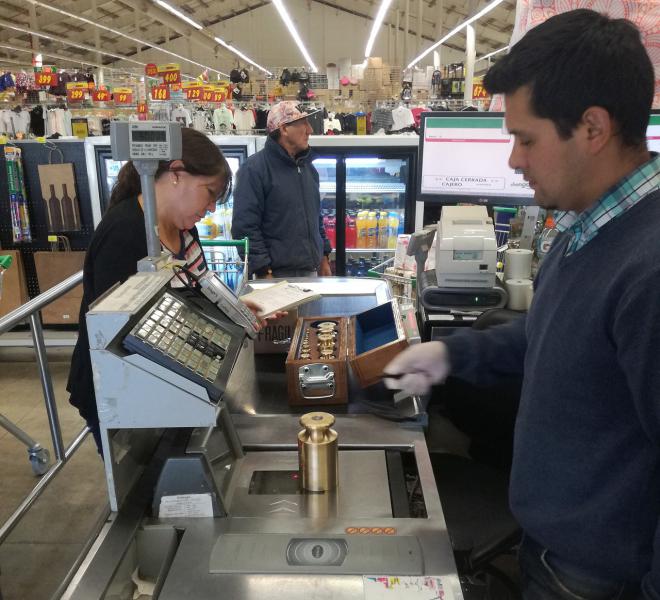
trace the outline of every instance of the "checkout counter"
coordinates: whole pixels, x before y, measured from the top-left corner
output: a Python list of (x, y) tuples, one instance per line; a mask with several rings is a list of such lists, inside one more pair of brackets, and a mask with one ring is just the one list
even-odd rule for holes
[[(299, 415), (289, 413), (284, 355), (256, 356), (248, 327), (203, 294), (171, 288), (172, 270), (165, 268), (154, 226), (153, 174), (157, 160), (180, 158), (176, 125), (140, 122), (113, 125), (113, 157), (133, 160), (142, 178), (149, 256), (138, 264), (138, 273), (100, 298), (89, 310), (87, 321), (111, 515), (61, 597), (69, 600), (152, 599), (311, 599), (463, 598), (422, 427), (425, 412), (417, 397), (397, 405), (381, 384), (362, 390), (350, 375), (347, 403), (335, 412), (336, 450), (333, 461), (334, 483), (318, 488), (301, 485), (310, 463), (299, 460), (301, 427)], [(300, 315), (348, 317), (392, 300), (386, 281), (328, 278), (304, 281), (321, 296), (300, 308)], [(309, 428), (312, 441), (321, 439)]]
[[(376, 400), (351, 381), (346, 414), (337, 414), (334, 427), (339, 437), (337, 488), (323, 493), (301, 492), (298, 477), (298, 447), (299, 417), (289, 413), (283, 355), (254, 355), (253, 342), (211, 304), (191, 304), (187, 297), (168, 288), (165, 273), (139, 273), (93, 306), (88, 319), (112, 515), (63, 598), (82, 600), (120, 598), (136, 581), (160, 600), (220, 598), (240, 599), (261, 598), (301, 599), (320, 598), (428, 598), (444, 589), (444, 598), (463, 599), (422, 428), (414, 411), (396, 421), (354, 411)], [(205, 371), (207, 381), (168, 367), (164, 358), (140, 350), (135, 339), (156, 311), (195, 324), (225, 349), (220, 370)], [(304, 283), (317, 286), (323, 297), (299, 308), (307, 315), (351, 315), (390, 300), (388, 285), (383, 280), (320, 279)], [(391, 396), (380, 402), (391, 404)]]

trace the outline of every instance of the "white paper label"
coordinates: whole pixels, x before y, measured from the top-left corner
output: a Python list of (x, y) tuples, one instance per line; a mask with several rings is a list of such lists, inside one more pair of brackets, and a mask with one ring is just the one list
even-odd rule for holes
[(206, 517), (213, 517), (213, 511), (211, 495), (207, 494), (193, 494), (169, 496), (165, 496), (161, 498), (159, 513), (159, 518), (183, 518)]
[(445, 585), (441, 577), (437, 576), (384, 576), (380, 575), (370, 576), (365, 575), (363, 579), (364, 585), (364, 600), (454, 600), (454, 596), (449, 585)]

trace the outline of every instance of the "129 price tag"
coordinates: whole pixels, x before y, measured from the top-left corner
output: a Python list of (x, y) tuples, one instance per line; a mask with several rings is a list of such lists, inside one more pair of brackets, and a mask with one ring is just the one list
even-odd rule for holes
[(35, 74), (35, 82), (36, 86), (43, 87), (47, 87), (56, 86), (58, 82), (58, 77), (56, 73), (48, 72), (39, 72)]
[(199, 87), (190, 87), (185, 90), (187, 99), (193, 101), (197, 101), (201, 100), (203, 88)]
[(170, 90), (169, 86), (162, 85), (160, 86), (154, 86), (151, 90), (151, 94), (152, 100), (161, 100), (159, 101), (169, 100), (170, 96)]

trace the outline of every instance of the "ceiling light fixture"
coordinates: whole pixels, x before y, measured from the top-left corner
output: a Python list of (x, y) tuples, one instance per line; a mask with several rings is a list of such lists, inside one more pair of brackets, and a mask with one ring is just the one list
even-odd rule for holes
[[(195, 61), (165, 49), (159, 46), (124, 33), (120, 31), (106, 26), (91, 20), (49, 5), (37, 0), (27, 0), (32, 4), (58, 13), (71, 18), (81, 21), (137, 43), (141, 44), (174, 57), (181, 60), (227, 77), (230, 76), (228, 74)], [(125, 60), (131, 60), (125, 57), (121, 57)], [(95, 48), (93, 51), (97, 51)]]
[(409, 69), (411, 68), (436, 48), (445, 42), (457, 33), (492, 10), (505, 0), (493, 0), (480, 11), (457, 26), (442, 38), (423, 52), (409, 63), (407, 67)]
[(99, 54), (110, 56), (117, 59), (124, 60), (143, 66), (147, 65), (145, 63), (128, 58), (124, 56), (96, 49), (92, 47), (74, 42), (63, 38), (59, 38), (39, 32), (35, 32), (6, 21), (0, 21), (0, 26), (5, 27), (38, 37), (46, 39), (66, 45), (79, 48), (87, 51), (101, 53)]
[(493, 56), (505, 51), (509, 49), (508, 45), (504, 47), (494, 51), (490, 53), (476, 59), (478, 61), (487, 59)]
[(298, 33), (294, 24), (284, 6), (282, 0), (272, 0), (280, 16), (284, 22), (290, 34), (293, 38), (308, 64), (313, 73), (318, 71)]
[(202, 30), (203, 26), (197, 23), (180, 10), (161, 0), (154, 0), (155, 3), (172, 14), (176, 16), (180, 19), (184, 21), (198, 30)]
[(218, 37), (214, 37), (214, 40), (228, 50), (232, 52), (238, 56), (243, 60), (251, 64), (265, 73), (269, 76), (272, 76), (272, 73), (265, 68), (255, 62), (248, 57), (239, 50), (230, 44)]
[(369, 58), (377, 35), (379, 31), (387, 11), (391, 4), (392, 0), (382, 0), (382, 2), (375, 18), (365, 51), (365, 58)]

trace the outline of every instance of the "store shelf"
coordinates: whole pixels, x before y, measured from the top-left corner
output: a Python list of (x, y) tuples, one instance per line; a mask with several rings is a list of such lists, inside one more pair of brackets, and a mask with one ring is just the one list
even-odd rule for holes
[[(394, 182), (388, 183), (358, 182), (352, 182), (348, 181), (346, 185), (346, 193), (406, 193), (406, 187), (404, 183), (398, 183)], [(320, 189), (321, 193), (336, 193), (336, 186), (334, 182), (328, 182), (322, 181), (320, 184)]]

